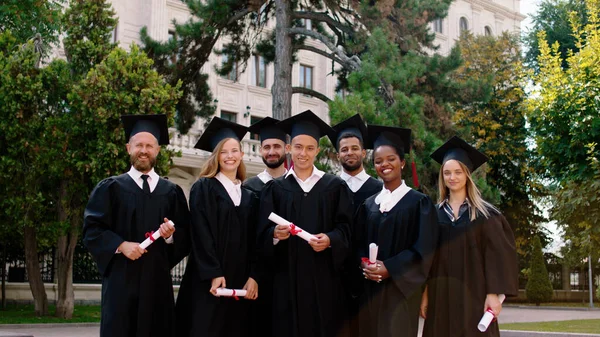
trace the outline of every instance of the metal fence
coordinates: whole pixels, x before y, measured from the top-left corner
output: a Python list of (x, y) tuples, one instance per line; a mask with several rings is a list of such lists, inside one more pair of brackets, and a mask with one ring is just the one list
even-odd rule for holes
[[(78, 243), (74, 252), (73, 267), (73, 283), (96, 284), (100, 284), (102, 279), (99, 273), (95, 262), (92, 256), (82, 244)], [(47, 283), (51, 283), (55, 282), (55, 277), (56, 259), (54, 250), (39, 254), (39, 260), (43, 282)], [(8, 282), (28, 282), (28, 277), (25, 264), (24, 257), (19, 257), (7, 263), (8, 271)], [(184, 274), (187, 261), (187, 256), (178, 265), (173, 268), (171, 272), (173, 284), (180, 284)]]

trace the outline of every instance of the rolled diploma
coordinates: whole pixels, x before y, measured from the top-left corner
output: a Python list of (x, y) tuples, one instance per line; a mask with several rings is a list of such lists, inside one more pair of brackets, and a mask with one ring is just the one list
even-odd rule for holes
[[(276, 214), (272, 212), (271, 212), (268, 218), (270, 220), (278, 225), (290, 226), (292, 223), (288, 221)], [(296, 235), (308, 242), (312, 239), (318, 239), (313, 235), (305, 231), (299, 227), (295, 226), (296, 230), (300, 231), (296, 234)]]
[[(160, 233), (159, 231), (155, 231), (152, 235), (152, 240), (150, 237), (145, 239), (139, 246), (143, 249), (145, 249), (152, 244), (152, 242), (156, 240), (160, 237)], [(173, 226), (175, 226), (173, 222), (169, 220), (169, 222), (167, 222)]]
[[(478, 324), (478, 327), (479, 331), (484, 332), (486, 331), (491, 323), (495, 317), (492, 311), (488, 309), (484, 314), (482, 318)], [(502, 304), (506, 296), (503, 294), (499, 294), (501, 295), (498, 295), (500, 301)]]
[(378, 245), (374, 243), (371, 243), (369, 246), (369, 260), (370, 264), (375, 264), (377, 259), (378, 251)]
[(246, 296), (247, 292), (246, 290), (240, 289), (216, 288), (216, 296), (220, 296), (231, 297), (233, 296), (242, 297)]

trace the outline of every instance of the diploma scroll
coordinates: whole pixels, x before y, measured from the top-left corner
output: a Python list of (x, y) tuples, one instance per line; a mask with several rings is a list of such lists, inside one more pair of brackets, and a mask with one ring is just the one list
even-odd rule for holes
[(216, 296), (221, 297), (219, 296), (228, 297), (233, 297), (237, 299), (238, 297), (242, 297), (246, 296), (247, 292), (246, 290), (240, 289), (216, 288)]
[[(483, 316), (477, 326), (479, 330), (479, 331), (484, 332), (486, 331), (493, 320), (494, 320), (495, 316), (492, 310), (488, 309)], [(501, 303), (503, 303), (505, 296), (504, 294), (499, 294), (501, 295), (498, 295), (500, 302)]]
[(290, 227), (290, 235), (296, 235), (308, 242), (312, 239), (318, 239), (313, 235), (305, 231), (299, 227), (281, 217), (275, 213), (271, 212), (268, 218), (270, 220), (278, 225), (281, 225)]
[(374, 243), (371, 243), (369, 246), (369, 257), (364, 257), (362, 258), (362, 262), (368, 264), (368, 265), (372, 265), (376, 264), (378, 252), (378, 245)]
[[(156, 240), (160, 237), (160, 232), (158, 231), (154, 231), (156, 232), (152, 232), (146, 233), (146, 238), (139, 246), (144, 249), (145, 249), (149, 246)], [(167, 222), (173, 226), (175, 226), (173, 222), (171, 221)]]

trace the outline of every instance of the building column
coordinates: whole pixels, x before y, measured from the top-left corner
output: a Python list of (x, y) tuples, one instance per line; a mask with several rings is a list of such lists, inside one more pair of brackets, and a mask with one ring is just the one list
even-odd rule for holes
[(167, 41), (168, 37), (168, 24), (169, 26), (167, 3), (168, 0), (150, 0), (149, 16), (148, 31), (149, 36), (158, 41)]

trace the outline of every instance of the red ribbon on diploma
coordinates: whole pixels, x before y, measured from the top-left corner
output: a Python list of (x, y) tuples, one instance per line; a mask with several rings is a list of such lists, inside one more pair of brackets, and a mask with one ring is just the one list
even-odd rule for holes
[(232, 296), (237, 302), (239, 299), (237, 295), (236, 297), (236, 294), (235, 289), (232, 289), (233, 294), (232, 295)]
[(290, 230), (290, 234), (292, 235), (296, 235), (300, 233), (301, 231), (302, 233), (302, 230), (297, 228), (296, 227), (294, 224), (290, 224), (289, 226)]
[(376, 262), (372, 262), (368, 259), (370, 258), (364, 257), (360, 260), (362, 260), (362, 262), (367, 264), (370, 265), (376, 264)]
[(145, 238), (150, 238), (150, 239), (153, 243), (155, 240), (152, 235), (153, 235), (154, 231), (150, 231), (152, 232), (146, 232), (145, 234)]

